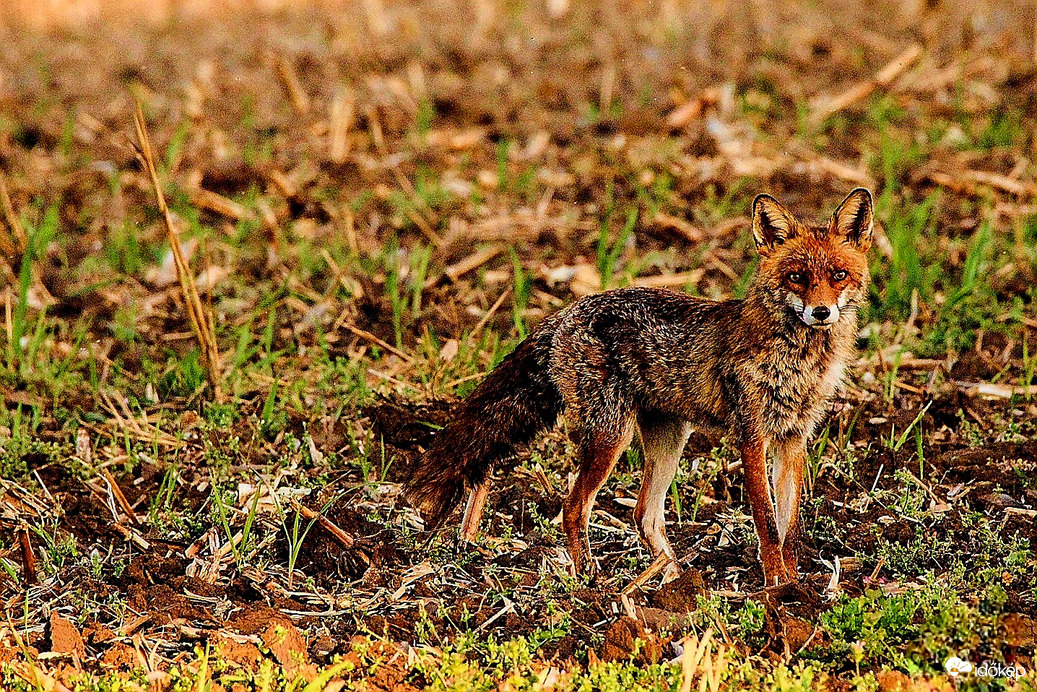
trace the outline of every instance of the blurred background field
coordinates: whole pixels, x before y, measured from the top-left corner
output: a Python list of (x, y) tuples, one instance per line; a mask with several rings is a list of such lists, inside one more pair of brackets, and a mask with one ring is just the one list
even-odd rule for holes
[[(98, 2), (0, 2), (0, 578), (0, 679), (9, 687), (135, 685), (272, 689), (310, 680), (315, 689), (423, 687), (680, 688), (686, 663), (697, 686), (862, 689), (941, 686), (948, 656), (1033, 666), (1037, 532), (1037, 307), (1037, 11), (1032, 2), (568, 2)], [(628, 285), (656, 285), (718, 298), (740, 295), (755, 264), (746, 214), (753, 195), (766, 190), (802, 216), (827, 214), (856, 185), (875, 192), (878, 223), (869, 309), (861, 324), (860, 359), (811, 450), (802, 584), (763, 592), (737, 457), (726, 440), (695, 434), (670, 497), (669, 530), (687, 576), (664, 587), (629, 521), (641, 464), (634, 448), (600, 497), (591, 535), (605, 577), (592, 585), (571, 577), (555, 520), (570, 479), (565, 431), (544, 435), (496, 485), (478, 544), (458, 551), (449, 532), (431, 540), (399, 497), (399, 481), (463, 395), (541, 319), (586, 293)], [(136, 149), (135, 104), (144, 112), (173, 229), (167, 229)], [(175, 232), (188, 272), (182, 283), (169, 239)]]

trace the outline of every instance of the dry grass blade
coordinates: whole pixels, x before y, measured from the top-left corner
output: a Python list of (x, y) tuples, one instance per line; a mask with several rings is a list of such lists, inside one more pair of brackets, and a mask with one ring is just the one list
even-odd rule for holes
[(300, 80), (296, 71), (290, 62), (283, 58), (279, 58), (276, 63), (276, 72), (279, 81), (294, 110), (300, 115), (306, 115), (310, 108), (310, 100)]
[[(181, 441), (149, 422), (145, 413), (143, 421), (134, 417), (124, 399), (118, 398), (118, 406), (106, 393), (101, 392), (100, 397), (104, 407), (112, 415), (111, 428), (119, 436), (125, 436), (132, 439), (175, 448), (181, 446)], [(88, 425), (83, 428), (99, 432), (93, 427)]]
[(504, 246), (496, 244), (482, 249), (445, 268), (443, 275), (432, 277), (426, 280), (423, 288), (429, 288), (437, 284), (444, 278), (455, 284), (463, 275), (478, 268), (496, 257), (504, 251)]
[(707, 652), (711, 649), (710, 642), (712, 635), (712, 629), (707, 629), (700, 640), (695, 634), (690, 635), (683, 640), (684, 650), (681, 658), (682, 668), (682, 692), (690, 692), (695, 674), (699, 671), (700, 665), (704, 657), (708, 658)]
[(170, 246), (174, 259), (182, 296), (187, 307), (189, 320), (201, 347), (208, 380), (215, 400), (219, 403), (223, 398), (220, 382), (220, 357), (212, 325), (199, 297), (191, 270), (181, 250), (180, 239), (169, 211), (159, 179), (142, 106), (138, 100), (136, 105), (135, 122), (139, 145), (138, 153), (150, 177), (158, 206), (164, 220)]
[(408, 363), (412, 363), (414, 359), (407, 354), (381, 339), (375, 335), (354, 325), (346, 324), (345, 327), (357, 336), (362, 338), (376, 345), (397, 356)]
[(191, 191), (192, 202), (199, 207), (236, 221), (252, 218), (252, 214), (242, 205), (217, 193), (199, 188)]
[(407, 210), (407, 215), (415, 224), (438, 249), (444, 246), (444, 240), (435, 232), (426, 216), (419, 212), (419, 208), (424, 210), (428, 215), (433, 213), (428, 204), (417, 192), (413, 185), (400, 171), (398, 167), (394, 167), (393, 172), (401, 187), (411, 199), (417, 208)]
[(158, 445), (169, 448), (180, 448), (184, 443), (168, 433), (162, 431), (156, 427), (150, 425), (145, 429), (137, 430), (130, 426), (125, 425), (126, 421), (122, 420), (113, 422), (105, 429), (89, 424), (84, 424), (84, 428), (98, 435), (118, 435), (135, 441)]
[[(0, 170), (0, 202), (6, 226), (0, 224), (0, 255), (12, 262), (25, 251), (28, 243), (26, 234), (14, 210), (6, 182), (6, 176)], [(8, 228), (10, 232), (6, 232)]]
[(714, 692), (720, 689), (722, 680), (727, 668), (725, 661), (726, 648), (722, 643), (717, 647), (716, 655), (713, 654), (712, 629), (707, 629), (700, 639), (694, 635), (690, 635), (684, 639), (684, 650), (681, 658), (682, 670), (682, 692), (690, 692), (695, 674), (700, 674), (698, 692)]
[(877, 89), (887, 87), (912, 66), (922, 56), (923, 48), (917, 44), (912, 44), (875, 74), (873, 79), (862, 81), (836, 96), (816, 103), (810, 118), (813, 122), (820, 123), (830, 116), (866, 99)]
[(979, 383), (957, 382), (957, 386), (969, 396), (975, 396), (1008, 399), (1018, 396), (1030, 397), (1037, 393), (1037, 385), (1006, 385), (994, 383), (978, 382)]
[(350, 140), (349, 133), (354, 121), (355, 103), (355, 98), (350, 91), (341, 90), (336, 93), (331, 105), (329, 119), (329, 159), (336, 163), (342, 163), (347, 159), (350, 149)]
[(503, 292), (476, 325), (466, 338), (466, 343), (471, 343), (481, 331), (511, 293), (510, 287)]
[(108, 469), (102, 469), (102, 476), (106, 481), (114, 498), (123, 512), (132, 523), (138, 525), (140, 523), (131, 504)]

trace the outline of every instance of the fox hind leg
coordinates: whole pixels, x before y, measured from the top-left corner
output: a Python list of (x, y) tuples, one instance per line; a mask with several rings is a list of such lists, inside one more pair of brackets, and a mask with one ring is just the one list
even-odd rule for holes
[(464, 513), (460, 533), (461, 542), (470, 542), (475, 540), (484, 511), (491, 483), (489, 476), (482, 484), (472, 489)]
[(638, 417), (638, 427), (644, 458), (643, 480), (633, 514), (640, 534), (655, 556), (665, 554), (673, 560), (664, 573), (664, 581), (670, 581), (679, 575), (676, 557), (666, 535), (665, 522), (665, 505), (667, 492), (677, 471), (681, 455), (692, 428), (688, 423), (671, 417), (643, 414)]
[(620, 456), (630, 444), (634, 430), (633, 416), (629, 414), (620, 415), (617, 409), (609, 416), (596, 419), (610, 422), (592, 427), (584, 420), (576, 421), (572, 433), (579, 450), (579, 472), (574, 486), (563, 507), (563, 527), (566, 534), (568, 548), (576, 575), (585, 573), (593, 577), (596, 571), (596, 565), (591, 559), (587, 532), (592, 507), (597, 494), (611, 473)]

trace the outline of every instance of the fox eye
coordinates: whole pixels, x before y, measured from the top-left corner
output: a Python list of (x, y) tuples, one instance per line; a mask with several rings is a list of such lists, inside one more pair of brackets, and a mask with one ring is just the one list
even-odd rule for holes
[(798, 272), (791, 272), (787, 274), (786, 279), (791, 283), (796, 284), (800, 284), (804, 283), (804, 277), (802, 273)]
[(843, 270), (839, 270), (833, 273), (832, 278), (836, 281), (842, 281), (846, 279), (848, 275), (847, 271)]

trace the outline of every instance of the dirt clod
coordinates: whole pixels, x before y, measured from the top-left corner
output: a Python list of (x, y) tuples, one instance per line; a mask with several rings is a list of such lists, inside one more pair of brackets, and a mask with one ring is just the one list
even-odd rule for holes
[(247, 669), (255, 670), (265, 657), (251, 641), (242, 641), (238, 638), (225, 632), (218, 632), (210, 638), (210, 644), (214, 651), (218, 651), (221, 656)]
[(901, 671), (891, 670), (879, 672), (876, 678), (879, 688), (883, 692), (902, 692), (912, 689), (921, 689), (912, 685), (912, 679)]
[(663, 585), (652, 597), (652, 603), (660, 609), (677, 613), (690, 613), (696, 610), (699, 596), (706, 596), (707, 590), (701, 573), (696, 570), (690, 569), (685, 571), (676, 579)]
[(259, 635), (276, 659), (286, 670), (292, 676), (299, 675), (311, 681), (316, 675), (317, 671), (315, 666), (311, 663), (304, 638), (296, 626), (290, 622), (271, 622)]
[(131, 646), (120, 642), (116, 642), (105, 651), (101, 658), (101, 665), (106, 668), (122, 671), (129, 671), (138, 668), (141, 664), (137, 651)]
[(66, 654), (81, 658), (85, 655), (85, 645), (82, 635), (74, 623), (63, 617), (58, 612), (52, 612), (50, 621), (51, 652)]
[(1006, 646), (1017, 648), (1024, 647), (1033, 647), (1037, 641), (1037, 621), (1032, 617), (1016, 613), (1008, 613), (1003, 619), (1001, 625), (1004, 636), (1004, 642)]
[(656, 634), (648, 630), (642, 623), (627, 616), (623, 616), (611, 625), (606, 633), (600, 656), (601, 661), (621, 661), (632, 660), (644, 664), (658, 663), (662, 656), (662, 643)]

